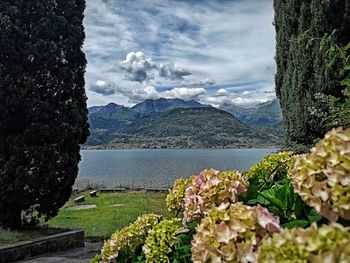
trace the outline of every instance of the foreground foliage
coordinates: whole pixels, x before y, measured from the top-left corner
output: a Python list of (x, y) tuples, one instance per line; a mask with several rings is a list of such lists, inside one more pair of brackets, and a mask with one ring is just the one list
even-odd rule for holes
[(85, 0), (67, 1), (47, 1), (1, 0), (0, 5), (0, 150), (0, 225), (4, 227), (19, 228), (24, 224), (36, 224), (41, 216), (48, 219), (57, 215), (58, 209), (66, 203), (71, 194), (71, 189), (78, 173), (78, 164), (80, 160), (80, 144), (84, 143), (89, 133), (88, 128), (84, 77), (86, 60), (81, 48), (84, 40), (83, 15), (85, 7)]
[[(114, 250), (112, 254), (103, 248), (101, 257), (106, 258), (113, 262), (177, 262), (212, 263), (239, 262), (243, 263), (256, 262), (306, 262), (350, 262), (350, 229), (342, 225), (349, 225), (348, 215), (350, 200), (349, 190), (350, 180), (350, 129), (344, 130), (340, 128), (331, 131), (306, 155), (295, 155), (291, 152), (283, 152), (267, 156), (259, 163), (253, 166), (244, 174), (234, 171), (221, 172), (211, 169), (205, 170), (196, 176), (177, 180), (167, 198), (168, 210), (178, 212), (179, 218), (161, 221), (152, 226), (143, 242), (136, 243), (140, 247), (129, 252), (129, 256), (135, 261), (119, 261), (119, 252)], [(122, 230), (114, 235), (117, 237), (128, 232), (131, 239), (134, 234), (133, 230)], [(182, 218), (183, 227), (179, 223)], [(329, 221), (336, 221), (339, 216), (338, 223)]]
[[(276, 31), (276, 56), (277, 72), (275, 80), (276, 92), (281, 104), (284, 120), (286, 139), (288, 146), (294, 147), (298, 144), (305, 146), (302, 150), (308, 150), (313, 143), (315, 139), (322, 138), (328, 129), (320, 119), (308, 111), (309, 108), (317, 108), (323, 105), (314, 96), (319, 93), (340, 98), (343, 102), (342, 86), (341, 81), (345, 78), (341, 72), (341, 66), (338, 61), (330, 68), (325, 65), (330, 62), (328, 54), (324, 51), (330, 46), (324, 46), (324, 49), (320, 49), (321, 40), (325, 32), (335, 32), (334, 36), (339, 46), (346, 46), (350, 41), (350, 27), (348, 26), (350, 17), (350, 8), (349, 1), (345, 0), (336, 1), (320, 0), (303, 1), (299, 0), (274, 0), (274, 6), (275, 14), (274, 23)], [(307, 38), (300, 39), (299, 36), (306, 32), (316, 40), (311, 43)]]
[(157, 215), (153, 214), (149, 214), (140, 217), (132, 224), (113, 234), (109, 240), (105, 241), (101, 254), (96, 256), (93, 262), (110, 262), (117, 259), (120, 262), (133, 262), (133, 256), (140, 247), (145, 241), (147, 237), (148, 232), (160, 221), (161, 217)]
[(303, 156), (296, 161), (296, 164), (291, 174), (293, 185), (295, 190), (308, 205), (315, 208), (317, 212), (323, 215), (330, 221), (337, 221), (339, 216), (345, 219), (350, 219), (350, 150), (350, 129), (345, 130), (337, 129), (328, 133), (323, 140), (316, 144), (309, 154)]
[(208, 212), (208, 216), (205, 217), (197, 228), (192, 243), (192, 260), (194, 263), (211, 262), (255, 262), (256, 258), (256, 250), (261, 241), (264, 237), (280, 230), (279, 222), (278, 218), (273, 216), (267, 209), (260, 206), (251, 207), (238, 203), (232, 205), (223, 203), (218, 207), (214, 208)]
[(306, 229), (296, 228), (289, 230), (285, 230), (280, 233), (274, 234), (272, 237), (265, 239), (259, 249), (258, 263), (262, 263), (285, 262), (283, 263), (302, 262), (318, 263), (321, 262), (334, 262), (343, 263), (350, 262), (350, 229), (337, 224), (325, 225), (318, 228), (316, 224), (312, 224), (312, 226)]

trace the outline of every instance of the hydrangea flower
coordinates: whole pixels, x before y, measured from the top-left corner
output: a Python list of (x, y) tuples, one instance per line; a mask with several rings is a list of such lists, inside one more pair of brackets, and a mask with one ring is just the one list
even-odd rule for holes
[(350, 229), (335, 223), (328, 225), (324, 225), (318, 228), (316, 222), (306, 229), (298, 228), (284, 230), (280, 233), (276, 233), (271, 237), (264, 240), (258, 250), (258, 263), (277, 263), (281, 262), (288, 263), (293, 263), (297, 262), (304, 263), (313, 263), (332, 262), (345, 263), (350, 262)]
[(186, 188), (190, 185), (195, 176), (192, 176), (186, 179), (181, 178), (176, 180), (173, 187), (169, 192), (169, 193), (166, 198), (166, 203), (167, 207), (170, 212), (177, 213), (184, 210), (184, 206), (185, 192)]
[(154, 214), (148, 214), (139, 217), (134, 223), (128, 226), (113, 234), (109, 240), (105, 241), (104, 245), (101, 251), (101, 254), (98, 258), (98, 262), (118, 262), (118, 257), (121, 253), (125, 253), (131, 255), (142, 245), (143, 245), (149, 232), (154, 226), (158, 224), (162, 217)]
[(291, 178), (294, 189), (309, 206), (314, 207), (316, 211), (324, 216), (331, 221), (337, 221), (339, 216), (345, 219), (350, 219), (350, 129), (344, 130), (340, 128), (333, 130), (326, 134), (325, 138), (315, 145), (309, 154), (304, 155), (297, 160), (291, 174)]
[(185, 223), (200, 217), (208, 210), (223, 203), (233, 203), (238, 201), (238, 196), (246, 191), (249, 185), (249, 184), (245, 177), (236, 171), (231, 171), (221, 172), (211, 169), (207, 169), (202, 172), (192, 180), (191, 184), (186, 188), (185, 192), (184, 215), (184, 223)]
[(179, 219), (174, 218), (170, 220), (165, 220), (156, 225), (151, 231), (150, 229), (148, 236), (142, 249), (146, 257), (146, 263), (169, 263), (170, 261), (168, 255), (172, 250), (171, 248), (177, 241), (176, 235), (180, 233), (185, 231), (184, 228), (180, 227), (179, 223)]
[(241, 203), (234, 204), (222, 204), (218, 207), (214, 208), (209, 211), (207, 216), (203, 218), (200, 224), (196, 229), (196, 233), (192, 241), (192, 261), (195, 263), (203, 263), (207, 262), (214, 263), (239, 262), (247, 263), (256, 261), (256, 253), (258, 246), (263, 238), (267, 235), (280, 231), (279, 219), (272, 214), (265, 208), (258, 206), (253, 207), (245, 205)]

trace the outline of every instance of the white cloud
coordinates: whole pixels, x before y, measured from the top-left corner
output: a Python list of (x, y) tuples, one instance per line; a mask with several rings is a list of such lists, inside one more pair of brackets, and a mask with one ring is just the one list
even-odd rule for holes
[(208, 93), (200, 98), (200, 102), (204, 103), (205, 104), (209, 104), (215, 107), (219, 107), (223, 105), (223, 104), (236, 105), (243, 107), (253, 107), (259, 103), (262, 103), (272, 99), (276, 97), (274, 96), (265, 97), (253, 98), (247, 97), (247, 93), (249, 93), (249, 91), (237, 92), (238, 93), (233, 92), (231, 93), (229, 92), (225, 89), (220, 89), (215, 93), (208, 94), (210, 93)]
[(121, 69), (127, 73), (127, 78), (132, 81), (140, 82), (141, 83), (149, 79), (150, 77), (149, 72), (157, 66), (155, 64), (150, 57), (148, 59), (142, 51), (138, 51), (136, 52), (130, 52), (127, 54), (126, 59), (121, 62)]
[(197, 99), (202, 95), (206, 93), (206, 90), (203, 88), (195, 88), (181, 87), (177, 87), (170, 90), (165, 91), (160, 93), (161, 97), (172, 99), (175, 98), (179, 98), (185, 100)]
[(168, 63), (166, 64), (160, 64), (159, 69), (159, 76), (166, 79), (175, 80), (183, 80), (185, 76), (188, 76), (193, 74), (188, 70), (184, 68), (179, 68), (175, 67), (173, 63)]
[(101, 94), (107, 96), (112, 95), (116, 93), (116, 86), (112, 83), (101, 80), (99, 80), (97, 81), (91, 85), (90, 84), (89, 90), (90, 90), (98, 94)]
[(220, 89), (216, 92), (217, 97), (218, 96), (227, 96), (229, 94), (227, 90), (222, 88)]
[(209, 78), (204, 78), (206, 79), (192, 80), (186, 80), (182, 82), (183, 85), (200, 86), (207, 86), (214, 85), (215, 83), (215, 81)]
[[(87, 90), (89, 106), (102, 101), (108, 102), (112, 99), (117, 103), (125, 103), (129, 98), (121, 94), (132, 94), (133, 99), (137, 97), (137, 93), (141, 91), (140, 99), (147, 96), (159, 96), (159, 90), (168, 87), (204, 88), (207, 92), (198, 96), (203, 100), (207, 98), (219, 103), (217, 91), (224, 88), (228, 93), (228, 100), (222, 93), (221, 100), (233, 101), (247, 105), (256, 103), (274, 96), (273, 92), (275, 67), (274, 59), (275, 33), (272, 25), (273, 17), (273, 1), (269, 0), (201, 1), (186, 1), (152, 0), (148, 1), (138, 0), (132, 1), (120, 0), (116, 1), (108, 0), (87, 0), (87, 7), (84, 21), (86, 36), (84, 48), (88, 61), (86, 78), (87, 88), (102, 79), (117, 83), (117, 93), (106, 96)], [(152, 58), (152, 63), (163, 64), (173, 64), (175, 69), (185, 69), (189, 68), (192, 75), (183, 76), (177, 79), (171, 73), (165, 75), (169, 78), (159, 77), (159, 68), (136, 70), (137, 67), (128, 67), (129, 72), (120, 68), (120, 61), (126, 60), (125, 55), (132, 51), (142, 50), (145, 55), (145, 60)], [(148, 90), (135, 82), (158, 87), (154, 91)], [(243, 94), (242, 89), (247, 89), (250, 93)], [(125, 78), (125, 72), (128, 77), (131, 81)]]

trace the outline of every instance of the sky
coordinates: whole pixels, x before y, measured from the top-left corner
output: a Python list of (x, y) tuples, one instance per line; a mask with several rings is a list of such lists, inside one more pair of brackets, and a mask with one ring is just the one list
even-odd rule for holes
[(274, 84), (275, 64), (274, 58), (275, 48), (275, 36), (273, 24), (273, 0), (131, 0), (87, 0), (84, 23), (86, 34), (86, 40), (83, 48), (88, 60), (86, 76), (86, 90), (88, 98), (88, 106), (103, 105), (112, 102), (130, 107), (147, 99), (168, 98), (192, 99), (218, 107), (226, 103), (247, 107), (275, 98)]

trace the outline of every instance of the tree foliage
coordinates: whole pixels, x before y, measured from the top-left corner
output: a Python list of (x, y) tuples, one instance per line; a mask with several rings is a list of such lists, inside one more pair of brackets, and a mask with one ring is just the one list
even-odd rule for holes
[(84, 143), (89, 133), (88, 130), (84, 76), (86, 64), (85, 56), (81, 49), (85, 36), (82, 22), (85, 5), (85, 0), (39, 0), (35, 1), (19, 0), (1, 0), (0, 5), (0, 162), (0, 225), (7, 227), (19, 227), (28, 221), (32, 223), (36, 222), (38, 217), (43, 216), (50, 218), (56, 215), (58, 210), (69, 198), (78, 170), (80, 144)]
[[(316, 92), (336, 97), (342, 97), (341, 88), (341, 74), (339, 69), (340, 65), (334, 65), (331, 67), (327, 67), (327, 55), (324, 50), (319, 48), (321, 40), (325, 33), (335, 31), (334, 37), (337, 39), (337, 43), (342, 46), (350, 42), (350, 1), (346, 0), (331, 1), (327, 0), (313, 0), (309, 1), (293, 0), (274, 0), (276, 36), (276, 53), (277, 73), (275, 78), (276, 86), (276, 93), (280, 100), (284, 117), (284, 122), (286, 134), (286, 141), (287, 145), (308, 145), (313, 144), (314, 140), (323, 136), (327, 128), (315, 116), (311, 115), (308, 109), (313, 107), (320, 108), (319, 102), (315, 97)], [(310, 40), (298, 37), (306, 31), (319, 40), (313, 41), (310, 47)]]

